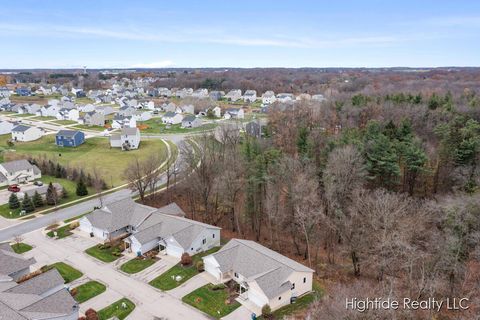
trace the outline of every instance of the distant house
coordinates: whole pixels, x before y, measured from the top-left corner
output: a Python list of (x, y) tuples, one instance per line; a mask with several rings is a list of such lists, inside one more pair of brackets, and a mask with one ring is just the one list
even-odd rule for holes
[(298, 95), (295, 99), (296, 101), (307, 100), (311, 100), (311, 95), (307, 93), (302, 93)]
[(241, 99), (242, 97), (242, 91), (239, 89), (235, 89), (230, 91), (225, 95), (225, 98), (229, 101), (235, 102), (236, 101)]
[(20, 87), (22, 88), (17, 88), (16, 90), (16, 94), (20, 96), (30, 96), (31, 94), (31, 89), (26, 87)]
[(12, 129), (12, 139), (15, 141), (19, 141), (24, 142), (33, 141), (41, 138), (44, 132), (42, 129), (35, 127), (31, 127), (24, 125), (18, 125)]
[(243, 119), (244, 117), (244, 112), (243, 108), (230, 108), (226, 110), (224, 114), (224, 118), (228, 120), (231, 119)]
[(61, 108), (56, 115), (56, 118), (59, 120), (65, 120), (74, 121), (78, 121), (79, 117), (79, 112), (77, 109), (73, 109)]
[(11, 96), (11, 94), (8, 88), (6, 87), (0, 87), (0, 98), (7, 98)]
[(277, 93), (276, 100), (278, 100), (280, 102), (284, 103), (286, 102), (293, 101), (295, 98), (293, 94), (289, 93), (279, 93), (278, 95)]
[(78, 108), (79, 111), (82, 112), (87, 113), (85, 112), (90, 112), (95, 111), (95, 106), (92, 104), (87, 104), (85, 105), (79, 105)]
[(252, 121), (248, 123), (247, 123), (245, 127), (245, 133), (250, 136), (254, 137), (259, 138), (262, 136), (262, 124), (258, 121)]
[(32, 164), (23, 158), (22, 160), (18, 160), (7, 162), (0, 164), (0, 186), (23, 183), (33, 181), (37, 179), (41, 178), (41, 172), (37, 166)]
[(85, 137), (84, 133), (80, 131), (68, 130), (61, 130), (56, 134), (55, 138), (57, 147), (58, 146), (67, 147), (76, 147), (84, 143), (85, 141)]
[(212, 91), (209, 93), (209, 97), (213, 100), (216, 101), (220, 100), (224, 95), (225, 97), (225, 92), (223, 91)]
[(175, 112), (177, 107), (173, 102), (171, 102), (167, 104), (163, 104), (161, 109), (165, 112)]
[(202, 88), (194, 91), (191, 95), (192, 97), (199, 98), (207, 98), (208, 96), (208, 90), (204, 88)]
[(141, 122), (150, 120), (152, 117), (152, 112), (150, 111), (146, 111), (141, 109), (136, 111), (135, 112), (132, 116), (136, 121), (140, 121)]
[(27, 104), (23, 105), (19, 108), (17, 112), (20, 114), (30, 114), (35, 115), (41, 108), (41, 106), (37, 104), (33, 103), (35, 104)]
[(166, 88), (159, 88), (157, 89), (158, 93), (158, 96), (165, 97), (171, 97), (172, 93), (170, 89)]
[(240, 287), (240, 299), (249, 303), (245, 304), (251, 307), (255, 313), (261, 313), (262, 306), (269, 305), (272, 311), (292, 303), (298, 298), (312, 291), (313, 277), (314, 270), (250, 240), (232, 239), (220, 250), (203, 258), (205, 271), (221, 282), (235, 281)]
[(138, 149), (140, 143), (141, 137), (139, 128), (134, 127), (123, 127), (120, 134), (115, 134), (110, 137), (110, 146), (116, 148), (114, 147), (118, 147), (124, 150), (131, 150)]
[(173, 112), (166, 112), (162, 117), (162, 122), (165, 124), (178, 124), (182, 122), (184, 116), (181, 114)]
[(311, 98), (312, 100), (319, 101), (324, 101), (327, 99), (321, 94), (314, 94), (316, 95), (312, 95)]
[(257, 92), (254, 90), (246, 90), (244, 94), (243, 98), (245, 102), (252, 103), (256, 101), (257, 97)]
[(78, 123), (85, 125), (92, 126), (102, 126), (102, 128), (105, 124), (105, 116), (102, 114), (94, 111), (92, 112), (86, 112), (84, 116), (79, 118)]
[(8, 121), (0, 121), (0, 135), (9, 134), (11, 134), (12, 130), (15, 126), (14, 124)]
[(58, 104), (53, 104), (55, 105), (46, 105), (41, 107), (40, 110), (37, 111), (36, 115), (46, 117), (56, 117), (61, 108), (60, 107)]
[(194, 106), (191, 104), (187, 105), (183, 105), (176, 108), (175, 112), (178, 113), (190, 114), (194, 114), (194, 110), (195, 110)]
[(202, 120), (198, 118), (193, 115), (188, 115), (183, 118), (181, 127), (184, 128), (194, 128), (198, 127), (202, 125)]
[(86, 93), (82, 90), (77, 90), (75, 94), (76, 96), (76, 98), (81, 98), (86, 97)]
[(136, 120), (134, 116), (125, 116), (117, 115), (113, 118), (112, 123), (112, 128), (117, 129), (123, 128), (124, 127), (128, 127), (135, 128), (137, 124), (136, 125)]
[(121, 116), (127, 117), (132, 116), (135, 112), (136, 110), (137, 109), (131, 106), (124, 106), (119, 109), (117, 114)]
[(104, 115), (105, 116), (115, 113), (115, 110), (110, 106), (97, 106), (96, 108), (96, 112)]

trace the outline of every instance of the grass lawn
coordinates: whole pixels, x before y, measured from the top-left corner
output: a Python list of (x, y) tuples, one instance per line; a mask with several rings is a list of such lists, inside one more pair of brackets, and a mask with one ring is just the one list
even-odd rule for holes
[(83, 273), (67, 264), (62, 262), (58, 262), (51, 265), (46, 266), (42, 267), (42, 271), (47, 271), (51, 269), (56, 268), (61, 275), (65, 281), (65, 283), (69, 283), (83, 276)]
[(125, 272), (129, 274), (134, 274), (139, 272), (147, 268), (152, 265), (156, 262), (156, 260), (149, 258), (142, 259), (138, 259), (134, 258), (135, 259), (130, 260), (122, 265), (120, 268), (123, 272)]
[[(167, 153), (166, 144), (161, 139), (146, 139), (141, 141), (139, 149), (130, 151), (123, 151), (119, 148), (110, 148), (109, 138), (103, 137), (99, 137), (86, 139), (85, 143), (75, 148), (65, 148), (56, 146), (54, 142), (55, 137), (53, 135), (45, 136), (38, 140), (30, 142), (17, 142), (13, 148), (16, 154), (26, 155), (35, 157), (44, 155), (53, 160), (65, 166), (84, 168), (87, 173), (93, 171), (94, 167), (98, 168), (107, 184), (117, 186), (125, 183), (123, 177), (123, 172), (130, 162), (138, 157), (141, 160), (147, 158), (150, 154), (155, 153), (159, 154), (162, 159), (166, 159)], [(10, 136), (6, 135), (6, 137), (0, 135), (0, 146), (5, 145)]]
[[(163, 274), (152, 280), (149, 284), (161, 290), (166, 291), (173, 289), (184, 283), (191, 278), (199, 273), (196, 268), (196, 263), (202, 260), (201, 258), (205, 256), (213, 253), (219, 250), (221, 247), (216, 247), (211, 249), (206, 252), (200, 253), (192, 256), (192, 265), (184, 267), (179, 263), (171, 268)], [(181, 280), (176, 282), (175, 278), (176, 276), (180, 276)]]
[(54, 230), (49, 231), (46, 235), (52, 238), (54, 237), (54, 231), (58, 232), (57, 233), (57, 239), (61, 239), (69, 236), (72, 235), (71, 229), (72, 225), (73, 224), (68, 224)]
[(108, 247), (104, 245), (96, 245), (92, 247), (85, 250), (86, 253), (95, 258), (101, 261), (108, 263), (112, 262), (116, 260), (122, 256), (121, 254), (121, 250), (118, 245), (116, 246)]
[[(50, 182), (56, 182), (60, 184), (67, 191), (68, 197), (66, 198), (60, 198), (58, 203), (59, 205), (68, 202), (76, 200), (82, 198), (76, 195), (76, 182), (66, 179), (56, 178), (52, 176), (48, 176), (44, 175), (40, 180), (47, 186)], [(6, 204), (0, 205), (0, 215), (6, 218), (19, 218), (21, 210), (20, 208), (14, 209), (10, 209), (8, 203)], [(27, 216), (37, 211), (45, 210), (54, 208), (54, 206), (45, 205), (38, 208), (33, 212), (27, 214)], [(93, 188), (88, 188), (89, 194), (94, 194)]]
[(56, 120), (56, 117), (50, 116), (44, 116), (46, 117), (40, 116), (36, 116), (31, 118), (28, 120), (32, 120), (45, 121)]
[(146, 129), (142, 129), (141, 132), (143, 134), (158, 134), (181, 133), (185, 133), (196, 132), (204, 130), (207, 130), (215, 128), (216, 124), (209, 123), (196, 128), (181, 128), (181, 124), (172, 125), (167, 129), (166, 125), (162, 123), (161, 118), (154, 118), (147, 121), (139, 122), (139, 124), (143, 124), (149, 127)]
[(75, 103), (80, 104), (90, 104), (94, 102), (95, 101), (87, 97), (80, 97), (82, 98), (77, 98), (75, 99)]
[(76, 288), (77, 292), (74, 298), (78, 303), (82, 303), (106, 291), (106, 286), (96, 281), (90, 281), (88, 282), (83, 284), (77, 287)]
[(239, 307), (240, 303), (234, 300), (230, 304), (226, 304), (227, 299), (229, 298), (229, 294), (226, 288), (222, 289), (212, 290), (219, 287), (212, 284), (208, 284), (205, 286), (201, 287), (185, 296), (182, 299), (182, 301), (200, 310), (217, 319), (219, 319), (227, 315)]
[(10, 116), (22, 118), (28, 117), (32, 117), (35, 115), (31, 114), (20, 114), (16, 113), (18, 114), (13, 114)]
[(33, 247), (29, 245), (24, 243), (16, 243), (12, 245), (11, 246), (15, 253), (20, 254), (24, 253), (31, 250), (32, 248)]
[(56, 121), (51, 121), (51, 123), (53, 123), (61, 125), (67, 125), (74, 124), (78, 123), (76, 121), (68, 120), (54, 120)]
[[(126, 298), (123, 298), (105, 308), (98, 311), (99, 320), (105, 320), (110, 319), (114, 317), (116, 317), (121, 320), (125, 319), (135, 308), (135, 304), (131, 301)], [(124, 310), (122, 307), (122, 303), (126, 303), (126, 307)]]
[(107, 128), (100, 126), (92, 126), (79, 124), (71, 127), (73, 129), (84, 130), (99, 131), (103, 131)]

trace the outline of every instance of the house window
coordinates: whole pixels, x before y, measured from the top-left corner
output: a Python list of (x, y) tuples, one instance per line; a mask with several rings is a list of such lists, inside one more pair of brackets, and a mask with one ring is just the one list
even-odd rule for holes
[(234, 274), (235, 278), (238, 278), (238, 273), (235, 272)]
[(204, 245), (206, 243), (206, 239), (203, 239), (202, 242)]
[(294, 290), (295, 288), (295, 283), (293, 283), (291, 287), (291, 290)]
[(212, 234), (212, 238), (215, 238), (215, 234)]
[(303, 283), (306, 283), (306, 277), (303, 278)]
[(281, 296), (280, 297), (279, 295), (278, 300), (281, 300)]

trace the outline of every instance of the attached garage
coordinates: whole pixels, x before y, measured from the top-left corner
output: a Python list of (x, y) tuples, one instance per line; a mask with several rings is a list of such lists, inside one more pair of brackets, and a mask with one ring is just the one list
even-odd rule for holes
[(166, 252), (168, 256), (169, 255), (180, 258), (182, 255), (184, 251), (183, 248), (177, 246), (172, 244), (168, 244), (166, 248)]
[(206, 272), (207, 272), (213, 276), (218, 280), (222, 279), (221, 278), (221, 273), (217, 262), (213, 256), (209, 256), (203, 259), (204, 263), (204, 267)]

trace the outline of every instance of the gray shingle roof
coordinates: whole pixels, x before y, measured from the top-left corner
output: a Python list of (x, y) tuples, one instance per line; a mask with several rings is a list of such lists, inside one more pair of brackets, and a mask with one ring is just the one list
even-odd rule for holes
[(195, 120), (197, 118), (193, 115), (188, 115), (184, 117), (182, 121), (185, 122), (191, 122)]
[(136, 135), (139, 131), (139, 129), (135, 127), (134, 128), (125, 126), (125, 127), (122, 128), (121, 133), (123, 135)]
[(75, 311), (74, 308), (77, 308), (77, 304), (70, 294), (66, 289), (62, 289), (22, 309), (21, 310), (22, 314), (27, 315), (30, 313), (32, 313), (38, 316), (40, 313), (59, 316), (64, 315), (70, 315)]
[(3, 244), (0, 248), (0, 275), (7, 276), (12, 275), (24, 269), (28, 268), (35, 263), (35, 259), (27, 259), (18, 254), (14, 253), (8, 245)]
[(73, 137), (78, 133), (81, 131), (73, 130), (59, 130), (56, 135), (59, 136), (69, 137)]
[(18, 160), (7, 162), (0, 164), (8, 172), (15, 172), (23, 170), (33, 169), (34, 166), (24, 159), (20, 159), (22, 160)]
[(42, 273), (7, 290), (4, 292), (10, 293), (27, 294), (31, 294), (42, 295), (51, 289), (60, 285), (64, 285), (64, 280), (56, 269), (52, 269), (48, 271), (43, 273)]

